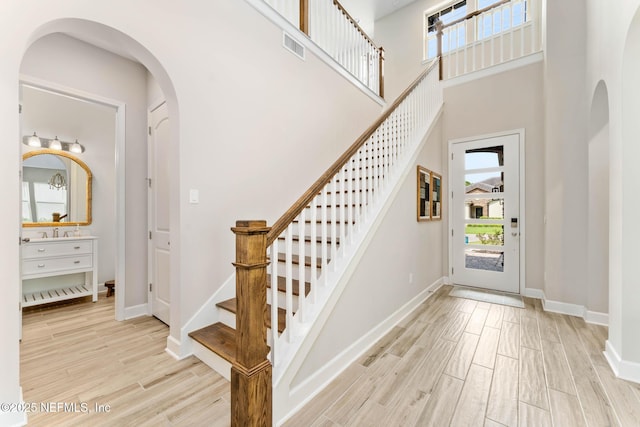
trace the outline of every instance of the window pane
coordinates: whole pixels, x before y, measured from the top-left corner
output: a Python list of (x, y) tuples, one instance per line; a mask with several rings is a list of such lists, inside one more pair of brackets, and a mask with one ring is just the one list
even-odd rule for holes
[(476, 199), (465, 199), (465, 219), (504, 219), (504, 199), (502, 198), (491, 199), (483, 198)]
[(500, 246), (504, 246), (504, 225), (484, 224), (472, 224), (474, 223), (465, 225), (465, 245), (481, 245)]
[(503, 146), (495, 146), (493, 147), (487, 147), (476, 150), (467, 150), (465, 156), (465, 169), (478, 169), (499, 167), (503, 166), (504, 152)]
[(467, 248), (465, 251), (465, 267), (468, 268), (488, 271), (503, 272), (504, 270), (504, 251), (491, 251), (473, 248)]
[(478, 9), (482, 9), (490, 6), (496, 3), (501, 0), (478, 0)]
[(36, 201), (36, 208), (37, 222), (49, 222), (53, 221), (53, 213), (57, 212), (63, 215), (67, 213), (66, 210), (67, 189), (51, 189), (47, 183), (40, 183), (36, 182), (34, 185), (34, 194)]

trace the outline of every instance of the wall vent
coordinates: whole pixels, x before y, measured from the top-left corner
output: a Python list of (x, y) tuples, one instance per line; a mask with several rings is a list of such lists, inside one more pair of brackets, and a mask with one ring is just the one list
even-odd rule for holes
[(285, 32), (283, 32), (283, 45), (286, 49), (290, 51), (300, 58), (304, 60), (305, 58), (305, 47), (297, 41), (291, 36)]

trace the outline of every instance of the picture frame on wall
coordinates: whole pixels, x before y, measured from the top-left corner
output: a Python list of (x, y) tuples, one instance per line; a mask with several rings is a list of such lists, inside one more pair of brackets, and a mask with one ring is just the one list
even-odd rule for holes
[(417, 221), (421, 222), (423, 221), (442, 220), (442, 175), (431, 171), (423, 166), (417, 165)]

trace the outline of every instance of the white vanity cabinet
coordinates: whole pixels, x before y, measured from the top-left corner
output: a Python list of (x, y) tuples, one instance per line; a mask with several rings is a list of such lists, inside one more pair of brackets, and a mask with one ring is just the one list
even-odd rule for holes
[[(83, 237), (40, 239), (34, 239), (22, 244), (22, 297), (21, 306), (25, 307), (52, 302), (87, 296), (92, 296), (93, 302), (97, 301), (98, 241), (96, 237), (90, 236)], [(78, 273), (84, 273), (84, 283), (79, 277)]]

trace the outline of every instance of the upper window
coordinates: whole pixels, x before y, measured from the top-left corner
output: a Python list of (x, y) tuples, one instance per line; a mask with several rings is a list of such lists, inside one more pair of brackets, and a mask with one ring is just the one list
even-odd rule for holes
[[(485, 39), (526, 23), (527, 17), (527, 0), (518, 0), (499, 5), (500, 0), (477, 0), (477, 6), (475, 10), (480, 10), (494, 6), (494, 8), (487, 11), (475, 18), (475, 34), (473, 34), (473, 24), (468, 28), (471, 33), (467, 36), (466, 31), (467, 25), (463, 24), (450, 27), (442, 34), (442, 54), (465, 46), (467, 42)], [(463, 0), (455, 3), (437, 12), (425, 16), (425, 59), (435, 58), (437, 54), (437, 38), (436, 23), (439, 18), (444, 25), (465, 17), (467, 13), (467, 1)]]
[[(427, 59), (434, 58), (437, 54), (437, 43), (435, 23), (439, 18), (443, 24), (447, 24), (461, 18), (465, 17), (467, 13), (467, 1), (463, 0), (454, 4), (435, 13), (428, 15), (426, 21), (426, 32), (427, 38), (426, 55)], [(449, 50), (464, 46), (466, 38), (464, 27), (451, 36), (451, 40), (447, 34), (443, 38), (443, 53), (448, 52)]]

